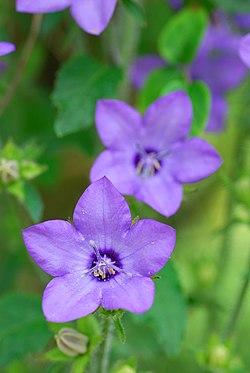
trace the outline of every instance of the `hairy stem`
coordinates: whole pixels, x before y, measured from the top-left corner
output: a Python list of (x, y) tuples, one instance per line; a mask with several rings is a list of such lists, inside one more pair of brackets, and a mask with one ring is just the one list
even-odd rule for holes
[(103, 331), (103, 341), (100, 348), (100, 359), (99, 372), (102, 373), (107, 373), (108, 371), (109, 354), (112, 340), (113, 332), (113, 322), (111, 317), (107, 317), (104, 322)]
[(42, 14), (35, 14), (32, 19), (32, 21), (29, 34), (19, 61), (17, 67), (16, 71), (12, 79), (9, 84), (8, 88), (4, 96), (0, 102), (0, 115), (2, 115), (8, 106), (15, 92), (17, 87), (21, 80), (23, 73), (28, 62), (33, 48), (37, 39), (40, 30), (42, 19)]

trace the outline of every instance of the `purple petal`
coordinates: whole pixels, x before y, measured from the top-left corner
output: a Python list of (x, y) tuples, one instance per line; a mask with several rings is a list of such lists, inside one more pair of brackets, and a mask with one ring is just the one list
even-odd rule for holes
[(153, 177), (150, 178), (141, 183), (141, 187), (135, 192), (135, 197), (151, 206), (154, 209), (160, 213), (168, 217), (172, 215), (179, 209), (183, 196), (183, 189), (180, 183), (170, 179), (162, 170), (162, 171)]
[(183, 91), (179, 90), (157, 99), (154, 103), (149, 106), (144, 115), (145, 137), (143, 140), (143, 144), (145, 148), (150, 147), (158, 150), (162, 148), (166, 150), (171, 144), (179, 140), (183, 140), (188, 134), (191, 128), (192, 116), (192, 104), (187, 94)]
[(235, 14), (233, 18), (234, 18), (234, 20), (238, 25), (238, 26), (243, 28), (247, 30), (250, 30), (250, 14), (249, 14), (237, 13), (239, 14)]
[(42, 304), (44, 314), (47, 320), (53, 322), (67, 322), (75, 320), (85, 316), (95, 311), (101, 303), (101, 291), (96, 280), (89, 276), (80, 276), (78, 272), (75, 274), (69, 274), (62, 277), (58, 277), (49, 282), (44, 292)]
[(161, 67), (166, 66), (166, 63), (160, 56), (151, 54), (153, 55), (148, 54), (138, 58), (133, 62), (130, 72), (130, 78), (135, 89), (139, 90), (144, 84), (149, 74), (156, 69)]
[(73, 17), (82, 29), (91, 34), (98, 35), (105, 29), (111, 18), (114, 12), (117, 1), (118, 0), (73, 0), (71, 8), (71, 12)]
[(135, 167), (132, 160), (133, 153), (124, 151), (123, 152), (113, 151), (105, 150), (107, 151), (102, 152), (99, 156), (95, 161), (92, 167), (90, 175), (91, 183), (99, 179), (104, 176), (111, 180), (115, 187), (123, 194), (133, 194), (137, 180), (136, 179)]
[(59, 11), (64, 9), (71, 5), (72, 1), (75, 1), (73, 0), (16, 0), (16, 7), (17, 11), (21, 12), (30, 13), (42, 13)]
[(222, 160), (216, 150), (208, 143), (204, 140), (199, 138), (191, 138), (186, 141), (179, 144), (173, 149), (170, 158), (172, 173), (176, 180), (182, 183), (191, 183), (196, 182), (203, 179), (207, 177), (213, 173), (219, 168), (222, 163)]
[(167, 0), (173, 9), (177, 10), (181, 8), (183, 5), (183, 0)]
[(217, 132), (223, 130), (224, 128), (225, 121), (227, 117), (228, 111), (228, 104), (226, 100), (223, 96), (223, 95), (216, 94), (212, 94), (212, 100), (211, 105), (212, 103), (210, 115), (206, 129), (206, 131), (211, 132)]
[(135, 147), (136, 141), (137, 138), (142, 129), (142, 120), (140, 115), (137, 111), (127, 104), (117, 100), (99, 100), (97, 105), (96, 114), (96, 124), (99, 135), (104, 145), (112, 149), (121, 149)]
[(86, 244), (78, 231), (68, 222), (60, 220), (54, 220), (35, 225), (23, 230), (23, 238), (28, 251), (33, 259), (44, 271), (53, 276), (60, 276), (74, 271), (80, 268), (84, 268), (88, 267), (90, 254), (89, 253), (89, 245)]
[(246, 75), (246, 69), (244, 65), (241, 61), (237, 53), (231, 54), (226, 54), (224, 55), (219, 55), (215, 57), (209, 56), (204, 56), (197, 58), (196, 62), (192, 65), (191, 70), (191, 74), (194, 79), (203, 80), (209, 87), (213, 92), (225, 92), (234, 88), (238, 86), (242, 81)]
[(0, 56), (1, 56), (14, 52), (16, 49), (14, 44), (7, 42), (0, 42)]
[(140, 220), (134, 224), (126, 236), (124, 242), (124, 246), (120, 253), (120, 257), (126, 270), (130, 268), (132, 272), (138, 273), (144, 276), (150, 276), (158, 272), (166, 263), (170, 257), (175, 246), (176, 236), (174, 229), (166, 225), (150, 219)]
[(154, 290), (155, 290), (153, 281), (149, 278), (143, 277), (136, 277), (134, 276), (130, 277), (126, 275), (118, 275), (111, 281), (105, 283), (105, 287), (103, 289), (103, 293), (102, 306), (106, 309), (110, 310), (115, 309), (122, 309), (139, 314), (145, 312), (152, 306), (154, 297)]
[(85, 191), (77, 203), (74, 213), (73, 219), (76, 227), (83, 235), (87, 241), (94, 241), (98, 248), (115, 248), (130, 227), (131, 221), (130, 211), (127, 203), (124, 198), (107, 178), (103, 177), (89, 186)]
[(239, 53), (240, 57), (247, 67), (250, 68), (250, 33), (246, 35), (241, 39), (239, 47)]

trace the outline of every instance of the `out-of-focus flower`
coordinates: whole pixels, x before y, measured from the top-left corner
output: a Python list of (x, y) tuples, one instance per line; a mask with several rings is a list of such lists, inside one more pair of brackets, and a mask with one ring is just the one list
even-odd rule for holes
[(0, 42), (0, 56), (1, 56), (14, 52), (16, 49), (14, 44), (7, 42)]
[(244, 30), (249, 31), (250, 29), (250, 14), (248, 14), (238, 13), (233, 16), (234, 23), (235, 22), (239, 28)]
[(88, 33), (98, 35), (105, 29), (111, 18), (115, 9), (116, 4), (117, 0), (47, 0), (16, 0), (16, 5), (17, 11), (21, 12), (32, 13), (44, 13), (60, 11), (70, 7), (71, 14), (80, 27)]
[(56, 277), (46, 287), (43, 298), (43, 310), (47, 320), (55, 322), (65, 322), (83, 317), (93, 312), (101, 305), (108, 310), (121, 308), (136, 313), (142, 313), (148, 310), (152, 305), (154, 296), (154, 284), (150, 277), (161, 269), (170, 257), (175, 245), (175, 230), (166, 225), (150, 219), (140, 220), (131, 226), (132, 221), (129, 208), (124, 198), (115, 188), (107, 178), (102, 178), (88, 187), (77, 203), (73, 216), (74, 226), (68, 222), (60, 220), (48, 221), (28, 228), (23, 231), (24, 240), (29, 253), (41, 268), (49, 274)]
[(215, 149), (204, 140), (199, 138), (187, 138), (191, 128), (192, 116), (192, 104), (187, 94), (183, 91), (177, 91), (158, 99), (147, 109), (143, 118), (138, 112), (128, 105), (120, 101), (112, 100), (100, 100), (97, 105), (96, 116), (97, 129), (102, 142), (109, 149), (100, 154), (93, 166), (91, 172), (91, 180), (93, 181), (105, 175), (111, 180), (121, 193), (135, 196), (139, 200), (144, 201), (163, 215), (170, 216), (177, 211), (181, 203), (183, 195), (182, 183), (191, 183), (196, 182), (207, 177), (217, 170), (222, 161)]
[[(222, 18), (215, 24), (209, 27), (198, 54), (195, 60), (190, 67), (190, 75), (193, 80), (202, 80), (209, 86), (212, 96), (212, 105), (210, 117), (206, 129), (209, 131), (218, 131), (223, 129), (228, 110), (228, 105), (225, 96), (226, 93), (240, 84), (246, 74), (246, 69), (238, 55), (238, 48), (240, 37), (232, 32), (227, 22)], [(142, 87), (149, 73), (155, 69), (159, 68), (159, 63), (160, 59), (156, 60), (156, 56), (151, 60), (150, 69), (144, 68), (150, 59), (150, 55), (147, 55), (135, 61), (131, 71), (131, 79), (136, 89)]]
[(171, 6), (172, 8), (176, 10), (180, 9), (183, 5), (183, 0), (167, 0), (167, 1)]
[(246, 35), (241, 39), (239, 47), (239, 53), (240, 57), (245, 64), (246, 66), (250, 68), (250, 33)]

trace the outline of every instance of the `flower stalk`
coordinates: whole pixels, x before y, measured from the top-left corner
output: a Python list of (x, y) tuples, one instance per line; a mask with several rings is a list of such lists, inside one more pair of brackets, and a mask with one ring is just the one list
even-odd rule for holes
[(20, 82), (27, 64), (31, 55), (34, 46), (38, 37), (42, 22), (42, 14), (35, 14), (32, 19), (32, 21), (29, 34), (19, 61), (17, 66), (16, 71), (12, 79), (9, 84), (8, 88), (4, 96), (0, 102), (0, 116), (2, 115), (8, 106)]

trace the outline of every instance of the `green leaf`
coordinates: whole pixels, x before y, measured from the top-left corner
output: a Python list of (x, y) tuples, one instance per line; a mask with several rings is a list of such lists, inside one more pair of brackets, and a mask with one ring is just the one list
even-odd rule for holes
[(211, 108), (211, 95), (209, 89), (205, 83), (198, 81), (191, 83), (187, 88), (187, 92), (191, 98), (193, 109), (193, 119), (192, 126), (190, 134), (192, 136), (199, 136), (203, 131), (206, 126), (209, 116)]
[(121, 71), (116, 68), (106, 66), (87, 56), (78, 56), (65, 64), (59, 72), (56, 83), (55, 89), (52, 96), (53, 101), (58, 110), (58, 114), (55, 124), (55, 131), (58, 136), (62, 136), (88, 127), (93, 123), (96, 103), (98, 99), (105, 98), (114, 98), (121, 78)]
[(145, 24), (146, 23), (144, 10), (138, 3), (133, 0), (122, 0), (122, 1), (124, 5), (131, 13), (134, 17), (138, 19), (139, 22), (141, 22), (141, 24)]
[(248, 0), (236, 0), (238, 1), (232, 0), (212, 0), (215, 5), (219, 7), (219, 8), (229, 12), (244, 13), (249, 13), (250, 11), (250, 1)]
[(168, 263), (160, 272), (161, 279), (155, 281), (156, 288), (154, 304), (148, 312), (140, 316), (134, 315), (131, 316), (140, 323), (148, 323), (154, 329), (157, 340), (161, 345), (163, 350), (170, 355), (175, 355), (179, 352), (182, 341), (183, 340), (186, 328), (186, 306), (182, 290), (179, 281), (177, 273), (171, 263)]
[(66, 355), (62, 352), (61, 352), (57, 347), (47, 352), (44, 356), (45, 360), (47, 360), (53, 362), (67, 362), (73, 359), (73, 357), (70, 357)]
[(139, 109), (143, 112), (153, 102), (162, 95), (166, 94), (170, 92), (181, 88), (185, 85), (184, 80), (183, 74), (178, 70), (174, 68), (162, 68), (154, 71), (150, 74), (144, 86), (140, 92), (138, 106), (139, 104)]
[(42, 313), (40, 297), (28, 295), (17, 295), (13, 294), (4, 296), (0, 299), (0, 312), (1, 316), (0, 321), (0, 365), (5, 365), (17, 359), (23, 359), (28, 354), (42, 352), (45, 348), (51, 336), (46, 322)]
[(176, 64), (176, 63), (187, 64), (191, 62), (194, 58), (201, 42), (208, 23), (208, 17), (205, 11), (201, 8), (187, 8), (176, 14), (172, 19), (168, 21), (161, 34), (159, 40), (159, 51), (162, 57), (171, 63)]
[(89, 360), (89, 355), (83, 355), (85, 356), (80, 356), (76, 358), (72, 365), (71, 372), (74, 373), (83, 373), (85, 372), (85, 368)]
[(119, 338), (122, 344), (123, 342), (123, 345), (126, 341), (126, 336), (125, 329), (122, 322), (122, 317), (118, 315), (114, 317), (113, 316), (113, 320), (116, 331)]
[(18, 181), (18, 182), (12, 184), (7, 188), (8, 192), (16, 197), (24, 206), (27, 210), (31, 217), (34, 222), (39, 222), (41, 219), (43, 211), (43, 203), (41, 199), (40, 195), (35, 187), (29, 183), (26, 183), (22, 181)]
[(21, 178), (26, 180), (30, 180), (40, 175), (45, 171), (46, 171), (47, 167), (43, 165), (41, 165), (32, 161), (27, 161), (25, 160), (20, 162), (20, 174)]

